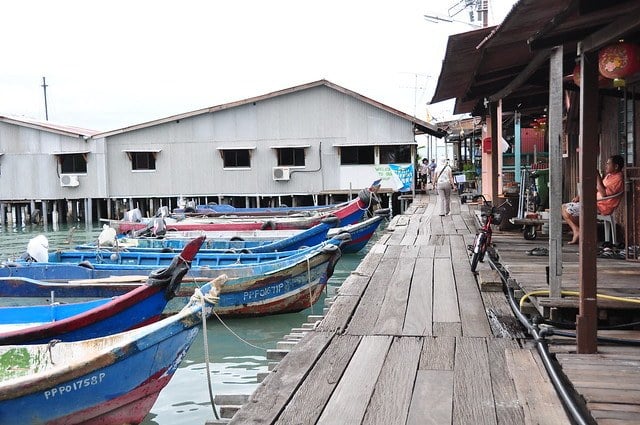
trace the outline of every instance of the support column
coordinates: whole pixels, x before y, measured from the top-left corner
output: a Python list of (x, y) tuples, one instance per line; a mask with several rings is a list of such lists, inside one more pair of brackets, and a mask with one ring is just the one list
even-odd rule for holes
[(102, 206), (102, 201), (100, 198), (96, 203), (96, 215), (98, 219), (98, 224), (100, 224), (99, 222), (102, 217), (103, 219), (102, 209), (101, 204)]
[(107, 218), (111, 220), (113, 218), (112, 213), (112, 202), (111, 198), (107, 198)]
[(490, 109), (491, 131), (491, 168), (489, 177), (491, 180), (491, 188), (490, 199), (493, 205), (497, 205), (498, 197), (498, 165), (499, 167), (498, 158), (500, 154), (500, 144), (498, 140), (499, 135), (498, 128), (498, 106), (497, 102), (490, 102)]
[(15, 207), (14, 205), (9, 204), (8, 209), (9, 207), (8, 218), (8, 224), (9, 226), (13, 226), (15, 223), (14, 221), (16, 216)]
[(580, 54), (581, 60), (580, 115), (579, 161), (579, 177), (581, 189), (581, 212), (579, 222), (580, 227), (579, 242), (579, 271), (578, 280), (580, 291), (580, 301), (579, 314), (577, 318), (577, 354), (589, 354), (597, 352), (597, 305), (596, 298), (597, 286), (596, 245), (597, 241), (596, 208), (596, 176), (599, 133), (598, 122), (598, 59), (597, 52), (589, 52)]
[(515, 175), (514, 177), (516, 182), (521, 182), (521, 114), (516, 111), (514, 115), (514, 136), (515, 148), (514, 155)]
[(85, 222), (85, 227), (86, 229), (90, 229), (92, 225), (93, 207), (93, 203), (91, 198), (85, 198), (84, 200)]
[(36, 207), (35, 200), (30, 200), (30, 210), (29, 219), (29, 223), (34, 223), (34, 213), (36, 209)]
[(58, 205), (58, 201), (54, 199), (53, 203), (52, 220), (52, 226), (54, 231), (58, 229), (59, 227), (59, 220)]
[(46, 230), (48, 226), (48, 203), (46, 200), (42, 200), (41, 203), (42, 217), (43, 221), (43, 225), (45, 229)]
[(563, 171), (562, 166), (562, 149), (563, 127), (562, 123), (563, 113), (563, 46), (557, 46), (551, 51), (550, 64), (549, 109), (548, 113), (549, 145), (549, 205), (550, 209), (549, 222), (549, 282), (551, 298), (559, 298), (561, 294), (562, 276), (562, 219), (561, 215)]
[(0, 226), (2, 226), (5, 224), (6, 216), (6, 207), (5, 203), (0, 203)]

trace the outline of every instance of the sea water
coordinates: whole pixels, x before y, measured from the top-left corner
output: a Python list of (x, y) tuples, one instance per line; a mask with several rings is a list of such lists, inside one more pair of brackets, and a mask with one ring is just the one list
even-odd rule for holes
[[(225, 319), (223, 325), (214, 316), (207, 321), (207, 333), (211, 378), (212, 394), (251, 394), (258, 385), (256, 374), (267, 371), (266, 349), (276, 349), (276, 343), (293, 328), (305, 323), (309, 314), (322, 314), (325, 294), (315, 305), (301, 312), (253, 318)], [(203, 336), (201, 331), (169, 383), (162, 391), (143, 424), (152, 425), (202, 424), (214, 418), (209, 397)], [(9, 227), (0, 225), (0, 261), (17, 258), (25, 251), (29, 239), (42, 233), (49, 239), (49, 251), (71, 248), (75, 245), (97, 240), (101, 227), (85, 228), (81, 222), (76, 225), (62, 225), (54, 231), (50, 224), (46, 230), (43, 226)], [(357, 266), (381, 231), (380, 229), (361, 253), (343, 255), (336, 265), (333, 277), (329, 280), (328, 291), (331, 295)]]

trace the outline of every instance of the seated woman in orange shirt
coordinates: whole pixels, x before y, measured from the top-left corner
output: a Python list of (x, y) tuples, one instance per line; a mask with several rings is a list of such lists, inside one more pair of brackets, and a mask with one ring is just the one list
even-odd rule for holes
[[(621, 196), (605, 199), (601, 199), (623, 192), (624, 188), (623, 174), (624, 160), (622, 156), (618, 155), (614, 155), (609, 158), (605, 165), (605, 171), (606, 175), (603, 179), (599, 173), (597, 175), (597, 205), (598, 213), (604, 215), (609, 215), (614, 211), (621, 201)], [(579, 235), (579, 220), (581, 205), (579, 201), (579, 197), (575, 197), (571, 202), (562, 205), (562, 216), (570, 227), (573, 233), (572, 239), (568, 244), (574, 244), (578, 243)]]

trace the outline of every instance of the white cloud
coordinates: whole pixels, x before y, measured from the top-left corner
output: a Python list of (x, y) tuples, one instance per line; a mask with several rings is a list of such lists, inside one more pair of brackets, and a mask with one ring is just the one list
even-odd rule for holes
[[(434, 11), (428, 1), (406, 0), (397, 2), (352, 0), (300, 1), (289, 0), (189, 1), (179, 2), (140, 0), (134, 2), (118, 0), (108, 2), (23, 0), (4, 5), (0, 26), (5, 61), (0, 70), (0, 112), (43, 119), (44, 111), (41, 83), (43, 75), (47, 77), (49, 114), (52, 121), (105, 130), (256, 95), (324, 78), (411, 114), (425, 118), (427, 102), (432, 96), (449, 34), (469, 30), (467, 25), (452, 23), (433, 24), (423, 20), (423, 14)], [(437, 117), (442, 106), (436, 105), (429, 111)], [(494, 4), (513, 4), (512, 0), (494, 0)]]

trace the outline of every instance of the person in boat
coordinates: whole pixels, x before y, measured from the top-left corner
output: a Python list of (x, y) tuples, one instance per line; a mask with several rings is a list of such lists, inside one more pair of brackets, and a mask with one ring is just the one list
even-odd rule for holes
[[(605, 175), (603, 178), (600, 173), (597, 173), (596, 182), (597, 193), (596, 193), (598, 213), (602, 215), (611, 215), (621, 201), (621, 196), (614, 196), (622, 193), (624, 189), (624, 180), (622, 170), (624, 166), (624, 158), (620, 155), (613, 155), (606, 161), (605, 168)], [(571, 240), (567, 244), (577, 244), (579, 240), (579, 219), (581, 208), (580, 198), (577, 196), (570, 202), (562, 205), (562, 216), (569, 226), (573, 234)]]

